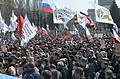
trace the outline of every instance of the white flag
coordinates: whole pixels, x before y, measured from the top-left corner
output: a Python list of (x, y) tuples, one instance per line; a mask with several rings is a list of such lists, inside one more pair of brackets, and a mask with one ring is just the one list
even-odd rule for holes
[(63, 21), (60, 19), (58, 17), (56, 12), (53, 12), (53, 22), (59, 24), (63, 24)]
[[(1, 14), (1, 10), (0, 12), (0, 23), (4, 23), (4, 21)], [(1, 26), (0, 25), (0, 27), (1, 27)]]
[(12, 10), (12, 17), (10, 19), (9, 31), (15, 31), (17, 27), (17, 21), (16, 23), (17, 18)]
[(35, 27), (32, 26), (26, 14), (25, 17), (25, 18), (22, 30), (23, 32), (23, 38), (21, 42), (22, 42), (26, 43), (36, 35)]
[(4, 23), (3, 25), (5, 26), (2, 28), (3, 30), (4, 35), (8, 30), (8, 25)]
[(6, 25), (2, 17), (1, 12), (0, 10), (0, 29), (2, 29), (4, 34), (8, 31), (8, 28), (7, 23)]
[(34, 23), (32, 23), (32, 25), (35, 31), (37, 32), (38, 30)]
[(52, 4), (51, 6), (53, 10), (53, 22), (59, 24), (63, 24), (63, 21), (62, 20), (58, 18), (57, 11), (58, 10), (55, 4)]

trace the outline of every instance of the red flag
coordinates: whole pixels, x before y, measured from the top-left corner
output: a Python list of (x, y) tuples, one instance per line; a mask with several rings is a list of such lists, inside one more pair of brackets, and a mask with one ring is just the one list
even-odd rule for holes
[(18, 25), (17, 30), (18, 34), (20, 37), (21, 39), (22, 35), (22, 31), (24, 20), (22, 16), (20, 14), (18, 21)]

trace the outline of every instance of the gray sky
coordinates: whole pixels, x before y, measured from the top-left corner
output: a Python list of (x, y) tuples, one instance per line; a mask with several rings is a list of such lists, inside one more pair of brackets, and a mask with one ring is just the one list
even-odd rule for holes
[[(82, 11), (86, 13), (87, 13), (87, 9), (90, 8), (94, 8), (94, 0), (49, 0), (56, 4), (57, 7), (60, 8), (67, 7), (72, 9), (76, 11)], [(118, 6), (120, 9), (120, 0), (116, 0)]]

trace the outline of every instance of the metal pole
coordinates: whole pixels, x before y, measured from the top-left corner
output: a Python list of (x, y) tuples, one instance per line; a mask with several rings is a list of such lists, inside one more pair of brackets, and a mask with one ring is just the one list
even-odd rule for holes
[[(41, 25), (40, 22), (40, 13), (42, 8), (41, 5), (41, 0), (38, 0), (38, 7), (39, 5), (38, 10), (39, 14), (38, 12), (39, 16), (38, 20), (39, 18), (39, 27)], [(40, 8), (40, 9), (39, 10), (39, 8)]]

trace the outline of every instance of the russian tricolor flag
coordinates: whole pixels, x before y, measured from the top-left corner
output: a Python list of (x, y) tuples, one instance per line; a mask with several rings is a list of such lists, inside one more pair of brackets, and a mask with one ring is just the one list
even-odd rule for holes
[(114, 37), (119, 44), (120, 42), (120, 38), (114, 29), (113, 32)]
[(43, 0), (42, 3), (42, 11), (48, 13), (53, 13), (53, 10), (50, 4), (51, 3), (45, 0)]
[(112, 32), (111, 30), (110, 35), (110, 39), (114, 44), (115, 42), (115, 38), (113, 33)]
[(46, 29), (42, 28), (41, 27), (40, 32), (42, 35), (46, 35), (49, 36), (49, 35)]
[(120, 43), (120, 38), (114, 29), (110, 29), (110, 40), (114, 43)]
[(93, 40), (93, 38), (89, 30), (90, 29), (86, 29), (86, 34), (88, 38), (89, 42), (91, 40)]

